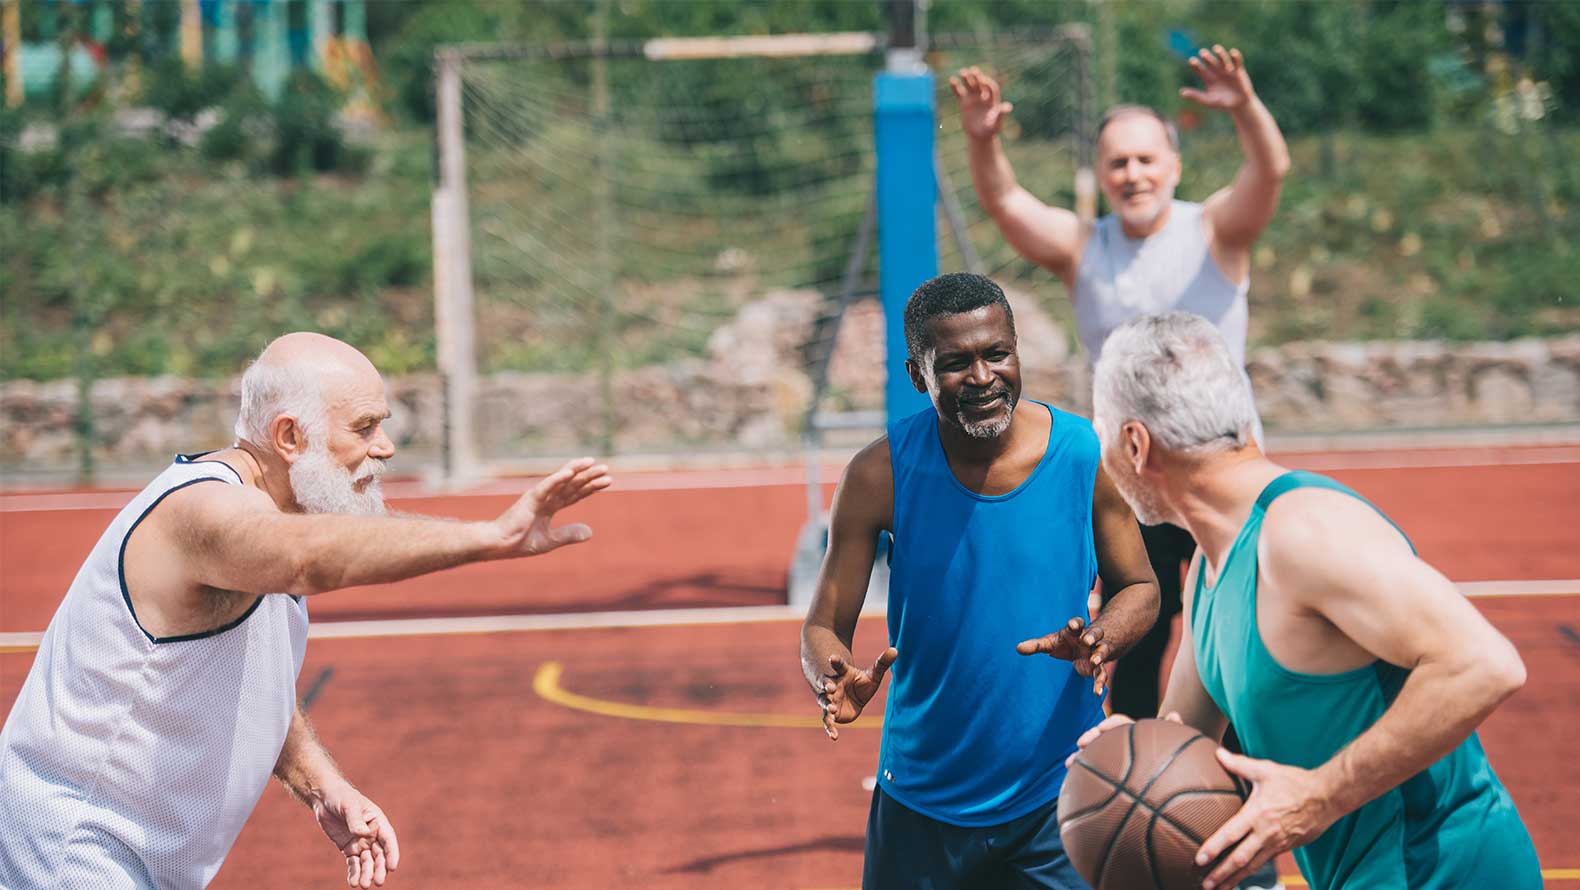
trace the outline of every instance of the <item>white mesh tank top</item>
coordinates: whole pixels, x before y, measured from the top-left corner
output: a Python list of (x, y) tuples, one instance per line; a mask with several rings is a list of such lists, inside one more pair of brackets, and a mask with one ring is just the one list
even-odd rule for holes
[(138, 624), (124, 585), (122, 557), (130, 532), (169, 493), (191, 484), (242, 484), (228, 465), (180, 456), (115, 517), (81, 568), (46, 631), (29, 674), (0, 735), (0, 886), (9, 890), (200, 888), (213, 878), (272, 774), (293, 714), (296, 679), (304, 658), (308, 621), (304, 602), (288, 595), (264, 595), (233, 623), (204, 633), (155, 639)]
[(1204, 316), (1221, 331), (1237, 364), (1244, 366), (1248, 310), (1246, 298), (1249, 282), (1237, 284), (1228, 280), (1212, 257), (1202, 226), (1202, 204), (1175, 200), (1171, 205), (1169, 220), (1162, 230), (1139, 241), (1125, 236), (1118, 219), (1111, 215), (1098, 219), (1078, 263), (1072, 297), (1079, 338), (1085, 348), (1089, 362), (1095, 364), (1105, 340), (1114, 329), (1137, 316), (1179, 310)]

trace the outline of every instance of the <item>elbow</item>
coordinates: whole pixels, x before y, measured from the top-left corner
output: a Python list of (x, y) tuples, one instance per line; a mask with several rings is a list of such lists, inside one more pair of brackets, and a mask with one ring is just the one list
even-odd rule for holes
[(1494, 669), (1498, 691), (1498, 701), (1500, 702), (1512, 696), (1523, 688), (1528, 678), (1526, 665), (1511, 645), (1506, 655)]
[(1271, 167), (1272, 172), (1276, 179), (1280, 181), (1286, 178), (1292, 167), (1292, 160), (1286, 148), (1276, 152), (1272, 160)]

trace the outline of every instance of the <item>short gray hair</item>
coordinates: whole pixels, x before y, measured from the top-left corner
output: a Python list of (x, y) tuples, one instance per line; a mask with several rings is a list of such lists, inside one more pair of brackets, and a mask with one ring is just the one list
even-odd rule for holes
[(1252, 440), (1256, 417), (1249, 380), (1232, 356), (1221, 333), (1207, 319), (1184, 311), (1143, 316), (1118, 327), (1103, 344), (1094, 372), (1094, 412), (1112, 433), (1129, 420), (1140, 421), (1159, 444), (1172, 451), (1201, 452), (1242, 448)]
[(327, 428), (327, 418), (314, 368), (307, 364), (294, 366), (265, 361), (257, 361), (250, 365), (242, 377), (240, 407), (234, 431), (238, 439), (266, 449), (270, 444), (270, 425), (281, 415), (293, 416), (304, 429), (310, 441), (324, 435)]
[(1122, 116), (1135, 115), (1150, 117), (1156, 120), (1164, 129), (1170, 148), (1178, 154), (1179, 148), (1179, 137), (1177, 128), (1174, 123), (1166, 118), (1156, 109), (1149, 106), (1134, 104), (1121, 104), (1109, 108), (1100, 119), (1095, 130), (1094, 145), (1100, 140), (1103, 132), (1113, 121)]

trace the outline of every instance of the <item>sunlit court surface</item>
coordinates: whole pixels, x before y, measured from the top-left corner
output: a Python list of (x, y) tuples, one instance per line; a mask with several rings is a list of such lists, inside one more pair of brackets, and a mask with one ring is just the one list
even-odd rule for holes
[[(827, 740), (795, 663), (799, 618), (784, 604), (785, 561), (805, 512), (798, 467), (621, 473), (619, 486), (571, 513), (597, 529), (592, 543), (538, 562), (485, 564), (386, 587), (345, 590), (312, 601), (313, 635), (298, 687), (318, 730), (348, 776), (383, 807), (399, 832), (403, 860), (392, 881), (409, 887), (726, 887), (809, 890), (858, 887), (870, 782), (878, 747), (876, 706), (836, 743)], [(1328, 471), (1385, 509), (1519, 649), (1529, 669), (1529, 683), (1480, 729), (1481, 739), (1533, 835), (1549, 886), (1580, 886), (1580, 846), (1568, 824), (1580, 786), (1571, 737), (1580, 726), (1580, 501), (1580, 445), (1274, 453), (1292, 466)], [(9, 710), (32, 658), (32, 645), (114, 507), (117, 492), (28, 491), (0, 495), (0, 707)], [(271, 783), (213, 886), (220, 888), (333, 886), (343, 866), (298, 804)], [(523, 482), (504, 478), (455, 494), (421, 495), (416, 483), (391, 485), (395, 508), (476, 519), (495, 515)], [(877, 651), (884, 643), (883, 618), (863, 618), (854, 651)], [(1281, 868), (1289, 887), (1301, 884), (1287, 856)]]

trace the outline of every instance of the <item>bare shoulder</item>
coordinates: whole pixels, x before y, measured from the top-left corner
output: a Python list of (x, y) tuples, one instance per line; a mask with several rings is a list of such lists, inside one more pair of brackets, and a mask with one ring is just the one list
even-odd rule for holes
[(162, 528), (184, 541), (202, 541), (226, 525), (279, 513), (278, 508), (265, 492), (251, 486), (229, 484), (219, 479), (203, 484), (187, 485), (170, 493), (150, 513), (147, 519), (152, 526)]
[(1410, 545), (1399, 530), (1372, 506), (1349, 494), (1331, 489), (1301, 488), (1279, 497), (1266, 511), (1258, 543), (1258, 559), (1262, 572), (1272, 579), (1301, 588), (1330, 585), (1341, 582), (1369, 560), (1410, 554)]
[(863, 495), (873, 495), (888, 492), (892, 497), (892, 459), (887, 435), (883, 435), (864, 447), (853, 456), (844, 471), (841, 485)]

